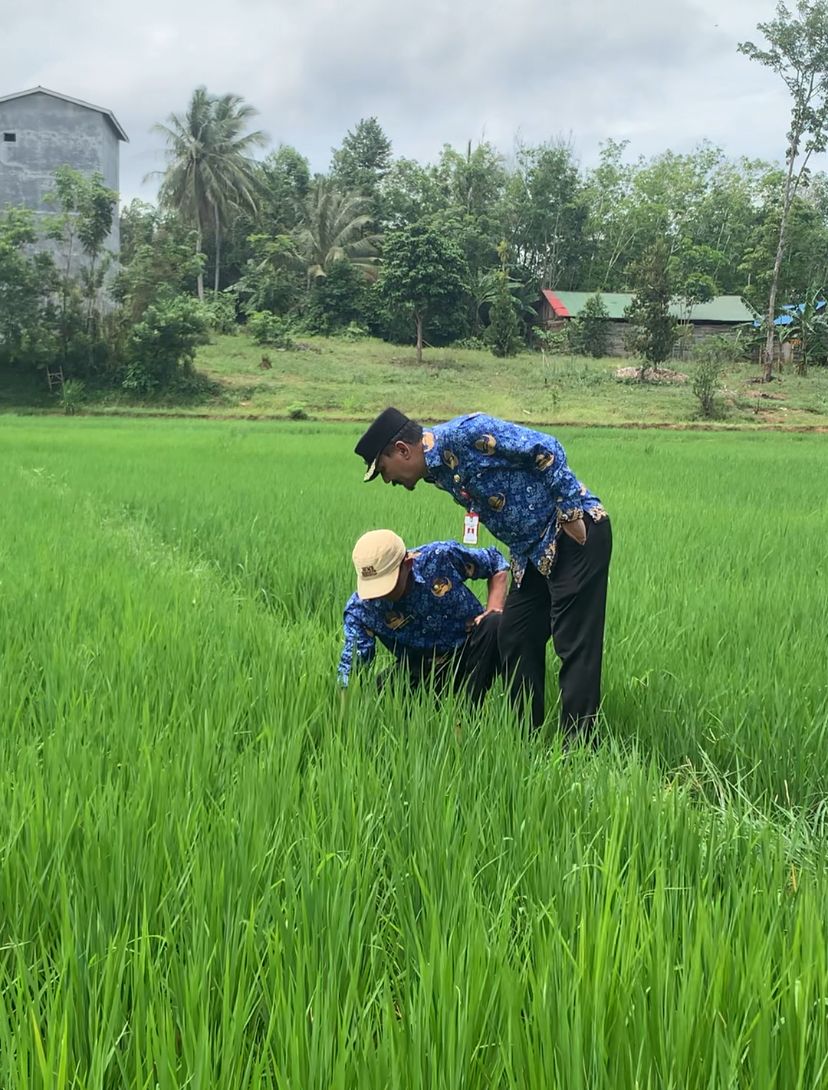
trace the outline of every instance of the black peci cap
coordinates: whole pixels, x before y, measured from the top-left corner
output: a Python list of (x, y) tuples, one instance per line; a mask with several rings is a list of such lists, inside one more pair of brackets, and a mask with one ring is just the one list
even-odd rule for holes
[(399, 433), (409, 421), (408, 417), (397, 409), (389, 406), (377, 417), (362, 436), (354, 449), (355, 453), (365, 461), (367, 469), (364, 477), (365, 481), (373, 480), (377, 474), (376, 462), (381, 453)]

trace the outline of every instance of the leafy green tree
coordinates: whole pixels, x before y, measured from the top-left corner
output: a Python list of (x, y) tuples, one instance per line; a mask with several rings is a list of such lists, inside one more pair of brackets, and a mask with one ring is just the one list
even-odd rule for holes
[[(779, 270), (775, 309), (778, 315), (780, 304), (800, 302), (809, 284), (815, 281), (824, 281), (828, 272), (828, 221), (811, 195), (809, 186), (807, 190), (803, 188), (792, 200), (785, 232), (785, 250)], [(766, 308), (772, 286), (782, 213), (783, 171), (766, 169), (757, 186), (753, 227), (744, 245), (739, 265), (745, 298), (761, 312)]]
[(334, 262), (346, 259), (368, 272), (377, 265), (380, 236), (368, 232), (372, 222), (369, 199), (359, 194), (342, 192), (329, 178), (317, 177), (311, 185), (302, 207), (300, 222), (295, 233), (296, 242), (304, 261), (309, 287), (317, 279), (326, 275)]
[(268, 155), (260, 165), (261, 187), (257, 220), (259, 233), (274, 235), (287, 234), (295, 229), (301, 217), (302, 203), (307, 196), (311, 185), (309, 161), (290, 145), (280, 144), (276, 150)]
[(120, 247), (119, 260), (122, 265), (130, 265), (136, 251), (140, 246), (152, 243), (159, 219), (159, 211), (156, 206), (136, 198), (122, 208), (120, 215)]
[(306, 316), (306, 323), (313, 331), (326, 335), (338, 332), (353, 323), (365, 324), (366, 315), (366, 280), (361, 270), (348, 260), (337, 260), (331, 265), (326, 276), (317, 279), (311, 290)]
[(127, 322), (137, 322), (149, 306), (160, 297), (190, 293), (203, 266), (204, 255), (194, 253), (194, 230), (186, 225), (176, 212), (134, 201), (122, 211), (120, 267), (114, 279), (112, 294), (121, 305)]
[(636, 293), (625, 313), (631, 327), (629, 341), (630, 347), (643, 361), (640, 370), (640, 376), (643, 381), (647, 370), (669, 358), (676, 340), (676, 322), (669, 312), (672, 294), (669, 276), (669, 255), (666, 243), (659, 240), (644, 256), (636, 271)]
[(37, 237), (33, 212), (12, 208), (0, 214), (0, 364), (38, 368), (46, 366), (57, 354), (56, 320), (51, 300), (59, 283), (52, 256), (42, 252), (31, 252)]
[(574, 288), (578, 282), (586, 248), (585, 229), (588, 213), (582, 181), (570, 148), (560, 144), (546, 144), (538, 147), (525, 147), (518, 150), (516, 171), (511, 177), (506, 198), (507, 208), (504, 214), (508, 241), (522, 279), (532, 280), (536, 284), (560, 288)]
[(381, 210), (381, 224), (384, 230), (401, 227), (446, 211), (448, 207), (448, 197), (437, 171), (433, 166), (424, 166), (412, 159), (397, 159), (391, 166), (380, 188)]
[(785, 153), (786, 168), (782, 192), (779, 232), (767, 305), (763, 376), (767, 381), (772, 373), (777, 297), (791, 208), (800, 186), (806, 179), (812, 155), (825, 151), (828, 140), (828, 2), (824, 0), (798, 0), (795, 15), (781, 2), (777, 4), (775, 19), (756, 26), (767, 41), (767, 48), (762, 48), (749, 41), (739, 44), (739, 52), (774, 71), (784, 82), (791, 97), (791, 118)]
[[(258, 207), (260, 178), (250, 152), (265, 142), (265, 134), (259, 130), (248, 132), (244, 131), (257, 111), (236, 94), (212, 95), (202, 86), (195, 89), (184, 115), (171, 114), (165, 123), (154, 127), (167, 141), (167, 164), (159, 194), (162, 205), (177, 210), (195, 229), (196, 253), (203, 254), (205, 230), (212, 229), (215, 243), (214, 292), (219, 291), (222, 235), (232, 217), (244, 209), (255, 211)], [(200, 301), (204, 296), (203, 275), (198, 273), (197, 290)]]
[(521, 344), (520, 329), (514, 303), (514, 298), (510, 289), (510, 280), (508, 270), (508, 248), (505, 242), (501, 242), (498, 247), (498, 254), (500, 261), (500, 268), (497, 273), (497, 285), (493, 302), (490, 311), (490, 321), (486, 333), (486, 339), (494, 356), (501, 358), (516, 355)]
[(424, 333), (430, 321), (460, 303), (464, 294), (467, 269), (461, 252), (447, 228), (446, 222), (439, 218), (430, 218), (390, 232), (386, 235), (383, 248), (383, 262), (378, 283), (379, 295), (389, 307), (414, 321), (416, 333), (417, 362), (421, 363)]
[(46, 235), (56, 246), (59, 281), (59, 333), (63, 368), (79, 367), (89, 373), (106, 365), (109, 351), (101, 332), (101, 321), (104, 304), (104, 280), (112, 259), (104, 246), (111, 233), (117, 193), (105, 186), (100, 173), (87, 176), (67, 166), (61, 166), (54, 172), (55, 188), (46, 199), (59, 210), (46, 219)]
[(598, 358), (606, 355), (608, 340), (608, 312), (600, 293), (596, 293), (587, 299), (581, 312), (574, 321), (572, 329), (571, 342), (573, 348), (577, 353)]
[(331, 177), (341, 190), (358, 192), (373, 199), (376, 195), (379, 187), (389, 170), (391, 162), (391, 143), (375, 116), (360, 120), (354, 129), (348, 131), (340, 148), (332, 150)]
[(152, 394), (192, 378), (192, 368), (196, 347), (206, 339), (206, 325), (203, 309), (189, 296), (166, 296), (155, 301), (147, 308), (140, 322), (133, 325), (129, 332), (126, 348), (126, 368), (123, 384), (124, 388), (143, 395)]
[(94, 279), (96, 268), (101, 261), (106, 242), (111, 232), (114, 213), (117, 202), (117, 193), (104, 185), (102, 174), (97, 173), (87, 176), (67, 166), (60, 166), (54, 173), (55, 189), (47, 195), (47, 202), (58, 207), (58, 212), (47, 219), (46, 236), (57, 244), (62, 275), (67, 282), (81, 269), (81, 254), (86, 260), (86, 264)]
[(690, 320), (693, 308), (698, 305), (708, 302), (718, 294), (718, 286), (711, 272), (721, 265), (721, 254), (709, 247), (694, 245), (686, 238), (681, 238), (669, 261), (669, 277), (677, 299), (681, 301), (685, 326), (688, 335), (692, 335)]
[(807, 373), (809, 362), (825, 360), (828, 349), (828, 327), (824, 310), (825, 293), (822, 287), (813, 283), (803, 294), (802, 301), (790, 312), (791, 320), (790, 324), (782, 327), (781, 340), (796, 343), (799, 350), (794, 357), (797, 374), (802, 375)]
[(304, 284), (304, 263), (298, 250), (296, 241), (289, 233), (272, 236), (265, 234), (252, 234), (248, 240), (253, 255), (248, 259), (242, 275), (233, 287), (241, 303), (244, 313), (267, 312), (284, 315), (297, 304)]

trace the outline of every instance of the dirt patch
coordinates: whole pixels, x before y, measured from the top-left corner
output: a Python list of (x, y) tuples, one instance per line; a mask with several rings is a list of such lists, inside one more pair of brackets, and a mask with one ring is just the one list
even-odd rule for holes
[(644, 384), (682, 384), (687, 382), (690, 377), (686, 374), (666, 368), (652, 369), (647, 372), (644, 379), (640, 379), (640, 369), (636, 367), (622, 367), (615, 370), (615, 377), (624, 381), (640, 381)]
[(777, 402), (786, 400), (785, 395), (780, 393), (771, 393), (754, 389), (749, 389), (744, 391), (743, 396), (754, 399), (768, 400)]

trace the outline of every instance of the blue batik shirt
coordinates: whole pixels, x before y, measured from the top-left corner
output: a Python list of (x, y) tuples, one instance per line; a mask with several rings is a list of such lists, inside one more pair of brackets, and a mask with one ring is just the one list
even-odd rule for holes
[(576, 479), (568, 464), (564, 450), (557, 440), (546, 434), (480, 413), (464, 415), (424, 431), (423, 440), (428, 481), (451, 494), (457, 503), (477, 514), (492, 534), (511, 549), (511, 566), (517, 584), (521, 583), (527, 562), (531, 561), (544, 576), (552, 573), (562, 526), (587, 514), (595, 521), (608, 517), (598, 498)]
[(408, 590), (399, 600), (380, 599), (364, 600), (353, 594), (347, 603), (344, 612), (344, 644), (337, 673), (341, 683), (346, 686), (355, 658), (362, 663), (373, 661), (377, 639), (399, 659), (428, 652), (450, 652), (464, 642), (477, 616), (484, 611), (477, 597), (464, 583), (469, 579), (488, 579), (509, 566), (497, 548), (468, 548), (453, 541), (424, 544), (409, 554), (414, 559)]

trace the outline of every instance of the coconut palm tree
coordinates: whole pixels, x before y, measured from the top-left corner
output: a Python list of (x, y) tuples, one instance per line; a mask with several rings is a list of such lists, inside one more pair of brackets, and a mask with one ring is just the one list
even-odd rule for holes
[[(256, 165), (249, 153), (266, 142), (266, 135), (261, 131), (244, 132), (256, 110), (236, 94), (212, 95), (202, 85), (194, 91), (184, 115), (170, 114), (166, 123), (154, 126), (167, 140), (167, 166), (164, 172), (159, 194), (161, 203), (178, 211), (196, 230), (196, 252), (203, 255), (203, 235), (209, 222), (214, 230), (216, 251), (214, 290), (218, 291), (219, 285), (222, 235), (232, 215), (244, 209), (256, 212), (258, 191)], [(198, 275), (198, 299), (204, 298), (203, 272)]]
[(333, 262), (343, 259), (349, 260), (370, 275), (378, 263), (378, 245), (382, 236), (367, 232), (373, 220), (369, 214), (370, 200), (363, 195), (341, 191), (329, 178), (316, 177), (300, 207), (300, 223), (295, 233), (296, 241), (305, 261), (308, 283), (325, 276)]

